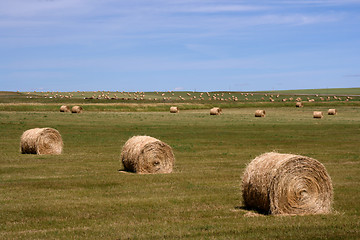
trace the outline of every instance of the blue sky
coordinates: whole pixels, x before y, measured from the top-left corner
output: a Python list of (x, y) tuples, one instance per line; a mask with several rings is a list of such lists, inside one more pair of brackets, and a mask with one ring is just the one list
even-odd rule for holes
[(242, 0), (55, 0), (0, 0), (0, 90), (41, 91), (79, 91), (106, 90), (143, 91), (192, 90), (201, 91), (224, 90), (239, 91), (350, 87), (360, 87), (360, 0), (262, 0), (258, 1)]

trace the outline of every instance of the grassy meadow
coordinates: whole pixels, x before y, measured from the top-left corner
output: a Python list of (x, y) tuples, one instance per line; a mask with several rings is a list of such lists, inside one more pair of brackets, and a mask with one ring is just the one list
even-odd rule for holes
[(100, 91), (84, 92), (85, 91), (69, 92), (0, 92), (0, 103), (30, 103), (32, 104), (47, 103), (57, 104), (62, 103), (77, 103), (82, 104), (111, 103), (115, 104), (120, 103), (166, 103), (203, 104), (222, 104), (226, 106), (230, 103), (267, 103), (271, 101), (271, 103), (284, 103), (295, 102), (298, 97), (302, 101), (315, 101), (311, 103), (328, 102), (346, 102), (360, 101), (360, 88), (348, 88), (346, 89), (324, 89), (292, 90), (268, 92), (232, 92), (227, 91), (205, 92), (181, 91), (149, 92)]
[[(304, 108), (295, 108), (293, 103), (264, 104), (256, 101), (248, 104), (234, 103), (225, 108), (221, 116), (209, 116), (210, 103), (187, 102), (180, 106), (180, 114), (169, 114), (169, 104), (159, 103), (147, 108), (142, 105), (126, 110), (119, 110), (119, 106), (100, 102), (89, 105), (82, 114), (61, 113), (57, 110), (62, 103), (81, 103), (79, 98), (51, 103), (48, 99), (32, 102), (21, 93), (14, 93), (0, 99), (0, 239), (300, 239), (360, 239), (360, 101), (339, 102), (306, 103)], [(241, 193), (241, 178), (247, 163), (257, 156), (268, 151), (299, 154), (315, 158), (324, 164), (333, 181), (334, 193), (333, 213), (328, 215), (302, 216), (276, 216), (263, 215), (244, 209)], [(141, 175), (119, 172), (123, 167), (120, 161), (121, 147), (133, 135), (149, 135), (168, 143), (173, 149), (176, 160), (173, 174)], [(62, 155), (26, 155), (19, 152), (20, 136), (25, 130), (36, 127), (53, 127), (61, 133), (64, 143), (64, 150)], [(266, 110), (266, 118), (254, 118), (254, 111), (260, 107)], [(312, 111), (321, 111), (325, 113), (323, 119), (313, 119)], [(336, 116), (327, 116), (326, 111), (335, 106), (338, 111)], [(102, 103), (105, 110), (95, 108)], [(12, 98), (16, 99), (14, 104), (10, 103)]]

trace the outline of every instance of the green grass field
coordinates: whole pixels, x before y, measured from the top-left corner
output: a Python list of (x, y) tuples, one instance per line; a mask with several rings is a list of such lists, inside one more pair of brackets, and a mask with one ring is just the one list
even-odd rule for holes
[[(179, 114), (169, 114), (168, 106), (137, 112), (124, 112), (109, 108), (103, 112), (95, 108), (80, 114), (58, 113), (59, 103), (43, 103), (44, 109), (0, 109), (0, 239), (218, 239), (360, 239), (360, 104), (355, 101), (334, 105), (326, 102), (322, 105), (307, 105), (303, 108), (295, 108), (293, 104), (265, 105), (258, 103), (244, 107), (240, 105), (230, 105), (221, 116), (210, 116), (208, 109), (181, 110)], [(280, 217), (260, 215), (249, 218), (243, 207), (241, 192), (241, 177), (247, 163), (257, 156), (268, 151), (299, 154), (315, 158), (324, 164), (333, 181), (334, 191), (333, 214), (310, 216), (286, 216)], [(120, 162), (121, 148), (128, 138), (135, 135), (147, 135), (158, 138), (172, 146), (176, 159), (174, 172), (170, 174), (152, 175), (125, 174), (118, 171), (123, 168)], [(20, 136), (25, 130), (37, 127), (54, 127), (61, 133), (64, 143), (63, 155), (54, 156), (24, 155), (19, 152)], [(339, 115), (332, 116), (324, 115), (323, 119), (312, 119), (312, 112), (318, 110), (325, 112), (335, 105)], [(254, 111), (263, 106), (267, 114), (265, 118), (254, 118)]]
[(61, 105), (65, 104), (70, 106), (81, 105), (86, 111), (131, 112), (135, 112), (168, 111), (170, 106), (175, 104), (182, 110), (208, 109), (214, 106), (224, 108), (246, 108), (259, 107), (263, 108), (272, 107), (293, 107), (297, 101), (302, 101), (305, 105), (310, 107), (323, 106), (335, 107), (340, 106), (360, 106), (360, 88), (351, 88), (347, 89), (326, 89), (327, 92), (332, 91), (331, 95), (325, 93), (325, 90), (320, 89), (318, 95), (315, 90), (305, 90), (270, 92), (271, 93), (259, 92), (185, 92), (151, 92), (139, 93), (98, 91), (90, 92), (0, 92), (0, 111), (58, 111)]
[(323, 94), (340, 95), (360, 95), (360, 88), (331, 88), (327, 89), (311, 89), (291, 90), (287, 90), (275, 91), (281, 94), (320, 94), (325, 95)]
[(297, 90), (291, 90), (271, 92), (228, 92), (224, 91), (214, 92), (182, 92), (178, 91), (158, 92), (133, 92), (115, 91), (72, 92), (0, 92), (0, 103), (81, 103), (83, 104), (104, 103), (175, 103), (209, 104), (217, 103), (221, 104), (226, 103), (250, 103), (254, 102), (259, 103), (269, 102), (271, 98), (274, 103), (286, 101), (287, 102), (295, 102), (298, 97), (303, 101), (314, 100), (315, 103), (322, 102), (360, 101), (360, 88), (347, 88), (345, 89), (319, 89)]

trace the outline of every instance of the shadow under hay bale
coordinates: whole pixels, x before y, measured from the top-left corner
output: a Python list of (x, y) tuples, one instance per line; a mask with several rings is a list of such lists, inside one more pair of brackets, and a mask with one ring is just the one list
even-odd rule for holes
[(265, 110), (256, 110), (255, 113), (255, 117), (265, 117), (266, 113), (265, 114)]
[(304, 106), (302, 102), (296, 102), (296, 107), (299, 108), (303, 107)]
[(222, 109), (217, 107), (213, 107), (215, 108), (210, 109), (210, 115), (221, 115), (222, 113)]
[(22, 154), (40, 154), (38, 155), (47, 154), (62, 154), (63, 143), (62, 138), (59, 132), (52, 128), (33, 128), (35, 129), (30, 129), (24, 132), (21, 137), (20, 146), (20, 150)]
[(71, 112), (74, 113), (82, 113), (83, 112), (83, 108), (80, 106), (73, 106)]
[(60, 112), (70, 112), (70, 108), (68, 106), (64, 105), (63, 104), (60, 108)]
[(171, 173), (173, 169), (175, 158), (171, 147), (165, 143), (155, 138), (147, 136), (134, 136), (127, 141), (123, 147), (121, 155), (121, 160), (123, 164), (126, 171), (128, 171), (142, 174), (145, 173)]
[(252, 209), (256, 209), (260, 212), (276, 215), (326, 214), (331, 212), (331, 207), (333, 196), (333, 192), (332, 181), (325, 168), (319, 161), (308, 157), (298, 155), (270, 152), (259, 156), (252, 160), (245, 170), (242, 181), (243, 190), (242, 192), (245, 206)]
[(335, 109), (329, 109), (328, 111), (328, 115), (336, 115), (337, 114), (337, 110)]
[(323, 113), (320, 111), (314, 111), (313, 114), (313, 118), (323, 118)]
[(179, 113), (179, 111), (178, 107), (176, 107), (172, 106), (174, 107), (170, 107), (170, 113)]

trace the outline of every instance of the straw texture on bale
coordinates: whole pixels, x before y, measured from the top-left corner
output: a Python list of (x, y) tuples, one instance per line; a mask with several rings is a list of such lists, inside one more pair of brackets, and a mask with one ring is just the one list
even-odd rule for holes
[(210, 115), (218, 115), (222, 114), (222, 109), (217, 107), (215, 107), (210, 110)]
[(307, 157), (298, 155), (270, 152), (257, 157), (247, 166), (242, 180), (243, 190), (243, 197), (245, 205), (250, 208), (257, 209), (265, 213), (276, 215), (288, 214), (292, 215), (313, 214), (325, 214), (331, 212), (331, 205), (333, 197), (333, 191), (331, 179), (323, 165), (317, 160)]
[(328, 111), (328, 115), (336, 115), (337, 114), (337, 110), (335, 109), (329, 109)]
[(62, 138), (60, 134), (56, 129), (50, 128), (33, 128), (35, 129), (30, 129), (24, 132), (21, 137), (20, 146), (21, 153), (26, 154), (40, 154), (38, 155), (47, 154), (62, 154), (63, 144)]
[(179, 111), (178, 107), (176, 107), (172, 106), (174, 107), (170, 107), (170, 113), (179, 113)]
[(126, 171), (138, 173), (171, 173), (173, 169), (175, 158), (171, 147), (165, 143), (155, 138), (148, 136), (134, 136), (127, 141), (123, 147), (121, 155), (121, 160), (123, 164)]
[(265, 110), (256, 110), (255, 113), (255, 117), (265, 117), (265, 113), (266, 115)]
[(74, 113), (81, 113), (83, 110), (84, 109), (80, 106), (73, 106), (71, 112)]
[(313, 114), (313, 118), (322, 118), (323, 117), (323, 113), (320, 111), (314, 111)]
[(60, 108), (60, 112), (70, 112), (70, 108), (68, 106), (64, 105), (63, 104)]
[(300, 107), (298, 108), (303, 107), (303, 103), (301, 102), (296, 102), (296, 107)]

